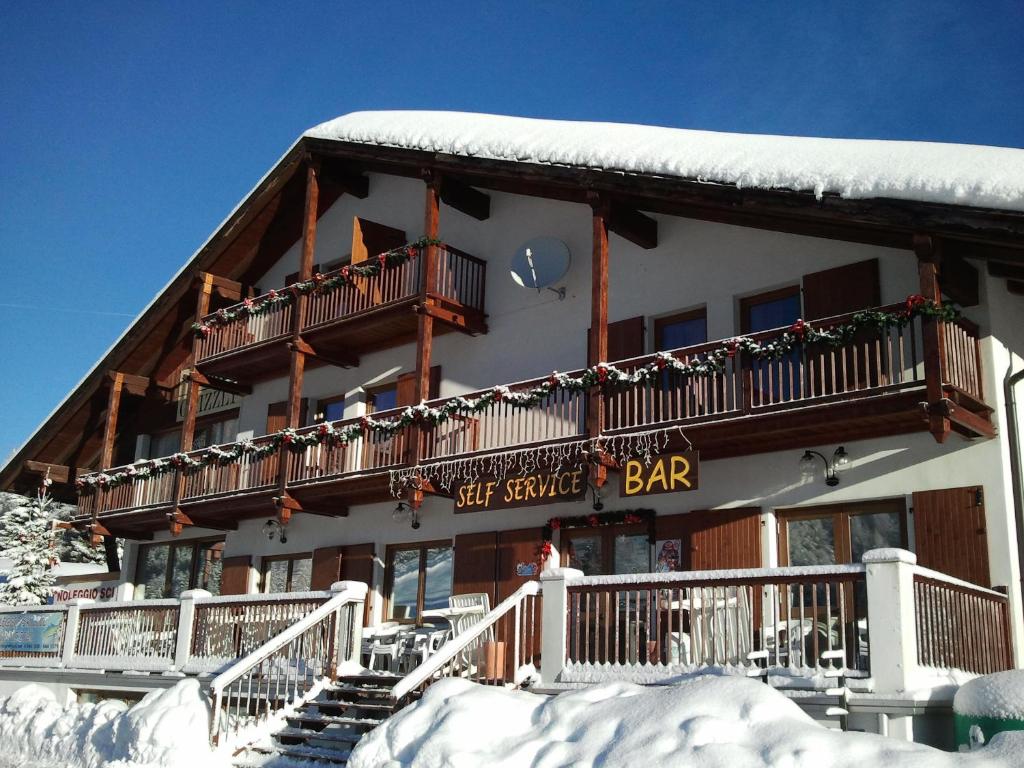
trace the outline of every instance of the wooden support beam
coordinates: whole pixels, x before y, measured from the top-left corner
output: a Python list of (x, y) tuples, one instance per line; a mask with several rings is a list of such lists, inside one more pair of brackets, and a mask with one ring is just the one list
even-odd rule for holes
[(652, 249), (657, 247), (658, 241), (658, 224), (656, 220), (644, 214), (632, 207), (617, 201), (611, 201), (607, 226), (610, 231), (644, 249)]
[(234, 381), (220, 377), (207, 375), (197, 368), (193, 368), (187, 375), (190, 380), (204, 387), (237, 395), (248, 395), (252, 394), (253, 389), (252, 385)]
[(345, 351), (336, 350), (328, 354), (323, 353), (300, 337), (288, 342), (287, 346), (292, 351), (298, 351), (305, 355), (313, 357), (336, 367), (344, 368), (359, 367), (360, 359), (356, 354)]
[(454, 311), (441, 306), (429, 297), (424, 303), (414, 305), (414, 311), (420, 314), (426, 314), (438, 321), (456, 330), (471, 336), (487, 333), (486, 323), (474, 318), (465, 313)]
[(278, 521), (285, 526), (290, 520), (291, 516), (296, 513), (301, 513), (329, 517), (347, 517), (349, 511), (347, 506), (339, 506), (334, 509), (327, 509), (322, 507), (305, 505), (286, 491), (273, 499), (274, 503), (278, 510)]
[(942, 292), (955, 302), (964, 307), (969, 307), (978, 305), (980, 301), (979, 290), (979, 277), (978, 270), (962, 258), (943, 253), (939, 282)]
[(109, 390), (100, 462), (101, 469), (106, 469), (112, 467), (115, 448), (120, 402), (124, 384), (122, 374), (116, 373), (113, 378)]
[(193, 526), (195, 524), (191, 518), (179, 509), (177, 509), (167, 514), (170, 533), (175, 537), (181, 534), (185, 526)]
[[(935, 318), (922, 317), (923, 354), (928, 408), (927, 412), (930, 430), (937, 442), (944, 443), (951, 429), (950, 418), (934, 408), (944, 397), (943, 387), (945, 360), (945, 342), (941, 327)], [(930, 301), (941, 302), (941, 291), (939, 285), (939, 269), (941, 262), (941, 255), (933, 238), (927, 235), (918, 234), (913, 237), (914, 250), (918, 260), (920, 294)]]
[[(601, 362), (607, 362), (608, 348), (608, 269), (609, 239), (608, 234), (609, 206), (606, 199), (594, 196), (590, 200), (592, 208), (591, 311), (589, 355), (587, 362), (588, 366), (594, 366)], [(604, 420), (605, 399), (600, 391), (596, 389), (589, 394), (587, 421), (587, 428), (589, 436), (594, 437), (600, 434)]]
[(359, 171), (337, 161), (323, 161), (321, 168), (321, 175), (323, 184), (332, 184), (340, 188), (343, 192), (359, 199), (365, 199), (369, 194), (369, 179)]
[(107, 376), (112, 385), (120, 379), (122, 389), (129, 394), (134, 396), (145, 397), (150, 384), (149, 378), (141, 376), (115, 371), (108, 371)]
[(66, 484), (73, 481), (75, 474), (66, 466), (46, 463), (33, 460), (26, 460), (22, 466), (22, 471), (28, 474), (38, 475), (41, 479), (47, 477), (57, 484)]
[(942, 418), (949, 420), (956, 431), (963, 433), (965, 437), (984, 437), (989, 438), (994, 437), (996, 433), (995, 428), (990, 420), (981, 415), (959, 406), (951, 400), (944, 399), (928, 407), (929, 415), (936, 414)]
[(210, 282), (213, 294), (221, 298), (232, 301), (241, 301), (246, 292), (241, 283), (230, 279), (204, 272), (200, 272), (197, 281), (201, 286), (208, 277)]
[(464, 183), (448, 177), (444, 177), (441, 183), (440, 192), (440, 199), (447, 205), (471, 217), (481, 221), (488, 220), (490, 213), (490, 196)]
[[(198, 413), (200, 389), (200, 383), (190, 378), (187, 394), (181, 432), (180, 450), (184, 452), (190, 451), (193, 445), (196, 419)], [(214, 276), (205, 272), (200, 274), (196, 309), (195, 314), (195, 322), (199, 323), (209, 310), (214, 281)], [(192, 361), (197, 359), (196, 349), (198, 345), (198, 339), (194, 338), (193, 343)]]

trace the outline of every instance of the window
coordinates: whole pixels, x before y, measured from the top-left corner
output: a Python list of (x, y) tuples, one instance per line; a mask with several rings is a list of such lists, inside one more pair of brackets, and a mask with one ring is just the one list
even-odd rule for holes
[(396, 408), (398, 404), (396, 384), (391, 384), (378, 387), (367, 389), (367, 413), (374, 413)]
[[(750, 334), (792, 325), (801, 315), (800, 286), (791, 286), (785, 288), (741, 299), (740, 304), (741, 333)], [(798, 348), (792, 350), (780, 360), (762, 359), (748, 362), (753, 378), (753, 405), (764, 405), (792, 400), (794, 393), (794, 381), (799, 379), (801, 353)]]
[(143, 545), (139, 547), (138, 562), (136, 573), (136, 599), (178, 598), (183, 591), (190, 589), (204, 589), (216, 595), (220, 593), (224, 539), (206, 539), (160, 544)]
[(147, 458), (152, 459), (170, 456), (179, 451), (181, 442), (181, 433), (180, 429), (175, 429), (170, 431), (154, 434), (151, 439)]
[(779, 559), (781, 564), (795, 566), (858, 563), (866, 551), (875, 548), (905, 548), (907, 544), (906, 515), (902, 499), (844, 504), (779, 512)]
[(345, 395), (338, 395), (332, 397), (318, 400), (315, 418), (315, 422), (331, 422), (339, 420), (344, 417), (345, 400)]
[(312, 570), (312, 554), (308, 552), (283, 556), (267, 557), (263, 558), (262, 585), (262, 592), (267, 593), (303, 592), (310, 590)]
[(420, 621), (425, 612), (447, 608), (452, 589), (453, 551), (450, 540), (404, 545), (391, 545), (387, 548), (385, 581), (387, 597), (386, 614), (389, 619), (401, 621)]
[(655, 350), (669, 350), (701, 344), (707, 342), (706, 308), (701, 308), (664, 317), (654, 319), (654, 332)]
[(234, 442), (237, 438), (238, 428), (237, 410), (225, 417), (223, 416), (214, 420), (200, 422), (196, 427), (193, 438), (193, 450), (197, 450), (211, 446)]
[(561, 530), (560, 537), (563, 566), (580, 569), (586, 575), (643, 573), (650, 572), (651, 547), (649, 531), (647, 525), (619, 525), (593, 529), (579, 529)]

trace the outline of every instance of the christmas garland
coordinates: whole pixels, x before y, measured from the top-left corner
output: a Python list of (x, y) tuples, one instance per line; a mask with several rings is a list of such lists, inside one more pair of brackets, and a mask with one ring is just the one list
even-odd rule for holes
[(555, 517), (548, 520), (542, 530), (542, 540), (540, 548), (541, 561), (545, 562), (550, 557), (552, 550), (553, 534), (555, 530), (578, 528), (595, 528), (612, 525), (648, 523), (654, 519), (656, 511), (648, 509), (627, 510), (592, 514), (583, 516)]
[(315, 293), (325, 295), (345, 286), (354, 285), (357, 280), (376, 277), (384, 271), (401, 265), (414, 258), (426, 247), (441, 245), (441, 240), (424, 237), (412, 243), (382, 253), (358, 265), (347, 265), (328, 277), (318, 272), (310, 280), (297, 282), (279, 291), (271, 290), (264, 296), (253, 299), (247, 298), (240, 304), (230, 308), (220, 310), (192, 325), (192, 331), (198, 337), (206, 338), (214, 327), (227, 325), (237, 320), (261, 315), (275, 308), (290, 305), (300, 296)]
[(107, 488), (177, 470), (187, 471), (235, 462), (245, 454), (260, 458), (277, 452), (282, 446), (297, 452), (316, 445), (344, 446), (370, 433), (386, 440), (413, 425), (438, 426), (455, 416), (478, 414), (502, 402), (515, 408), (532, 409), (541, 405), (557, 390), (580, 394), (596, 387), (604, 390), (625, 389), (657, 381), (666, 370), (687, 377), (710, 377), (724, 372), (726, 361), (741, 351), (755, 359), (780, 359), (801, 344), (822, 344), (837, 348), (850, 343), (858, 333), (904, 327), (916, 317), (928, 317), (949, 323), (961, 317), (959, 311), (950, 303), (937, 304), (917, 294), (907, 298), (902, 309), (894, 312), (867, 310), (853, 314), (849, 323), (821, 330), (800, 320), (774, 338), (760, 342), (746, 336), (732, 338), (703, 353), (702, 359), (683, 363), (670, 352), (658, 351), (651, 362), (630, 371), (621, 370), (608, 363), (600, 363), (576, 375), (554, 372), (544, 381), (526, 390), (513, 391), (504, 385), (493, 387), (474, 398), (454, 397), (433, 407), (425, 403), (405, 408), (399, 415), (379, 420), (366, 416), (354, 422), (338, 426), (328, 422), (303, 433), (289, 427), (269, 436), (263, 442), (243, 441), (228, 449), (213, 446), (198, 455), (178, 453), (168, 458), (140, 461), (122, 470), (83, 477), (75, 481), (81, 493), (96, 487)]

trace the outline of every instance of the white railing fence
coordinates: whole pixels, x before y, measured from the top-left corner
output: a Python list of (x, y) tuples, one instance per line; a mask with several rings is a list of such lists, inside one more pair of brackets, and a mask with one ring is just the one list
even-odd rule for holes
[(501, 684), (514, 681), (523, 667), (533, 662), (541, 628), (533, 619), (536, 614), (535, 606), (541, 592), (541, 583), (529, 580), (477, 622), (443, 645), (439, 650), (402, 679), (393, 690), (393, 698), (400, 705), (406, 702), (412, 694), (420, 693), (432, 683), (444, 678), (455, 677), (467, 678), (485, 684)]
[(211, 740), (216, 744), (228, 733), (245, 729), (286, 706), (299, 704), (316, 691), (320, 681), (336, 676), (340, 667), (358, 668), (364, 607), (367, 585), (360, 582), (338, 582), (332, 586), (333, 597), (215, 677), (209, 686), (212, 705)]

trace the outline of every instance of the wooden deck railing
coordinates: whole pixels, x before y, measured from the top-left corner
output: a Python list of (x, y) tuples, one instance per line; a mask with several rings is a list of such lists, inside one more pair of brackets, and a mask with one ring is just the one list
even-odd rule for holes
[(1014, 668), (1007, 595), (951, 578), (940, 573), (919, 569), (914, 575), (914, 601), (916, 622), (918, 663), (923, 666), (945, 669), (953, 668), (979, 674), (988, 674)]
[[(170, 504), (173, 500), (176, 487), (177, 477), (174, 472), (169, 471), (159, 474), (153, 474), (147, 477), (137, 476), (131, 481), (110, 487), (103, 483), (88, 489), (78, 496), (78, 510), (80, 514), (88, 515), (154, 507)], [(102, 472), (94, 473), (87, 478), (97, 478), (105, 474), (121, 473), (134, 465), (125, 465)], [(140, 467), (136, 462), (134, 469)]]
[[(302, 321), (302, 330), (313, 329), (358, 314), (416, 296), (420, 291), (422, 260), (418, 255), (394, 267), (384, 270), (376, 276), (369, 278), (357, 278), (354, 283), (336, 289), (328, 293), (310, 293)], [(327, 278), (339, 275), (340, 269), (325, 274)]]
[(134, 669), (146, 671), (163, 671), (173, 666), (177, 639), (179, 616), (179, 605), (177, 600), (154, 600), (122, 603), (112, 603), (83, 606), (80, 612), (72, 665), (77, 668), (90, 669)]
[[(280, 454), (276, 452), (264, 454), (243, 451), (239, 459), (223, 462), (215, 460), (204, 467), (183, 469), (184, 481), (181, 497), (181, 501), (192, 500), (227, 493), (247, 491), (272, 487), (277, 484), (280, 459)], [(251, 440), (253, 446), (260, 447), (269, 443), (272, 439), (269, 435)], [(208, 448), (187, 454), (192, 458), (210, 452)], [(223, 451), (233, 451), (238, 444), (230, 444), (218, 447)]]
[(869, 673), (867, 611), (864, 594), (865, 570), (861, 565), (831, 567), (766, 569), (732, 577), (728, 572), (584, 577), (568, 582), (568, 663), (694, 668), (730, 666), (757, 672), (776, 668), (803, 675), (841, 669), (846, 676), (865, 676)]
[(978, 326), (964, 317), (955, 322), (943, 324), (942, 329), (945, 345), (944, 383), (951, 384), (979, 401), (983, 401), (981, 352), (980, 343), (980, 332)]
[(435, 284), (438, 295), (448, 300), (482, 313), (485, 305), (486, 262), (465, 252), (448, 245), (438, 246), (437, 253)]
[[(196, 362), (201, 362), (246, 347), (284, 339), (292, 333), (295, 303), (274, 303), (265, 311), (258, 315), (246, 315), (224, 324), (212, 324), (206, 337), (197, 337), (194, 349)], [(252, 300), (255, 302), (264, 301), (269, 297), (269, 292)], [(228, 308), (224, 311), (236, 311), (244, 306), (240, 303)], [(204, 317), (204, 321), (210, 321), (216, 317), (216, 312)]]
[[(406, 464), (412, 434), (412, 430), (402, 430), (390, 438), (366, 430), (357, 440), (342, 444), (327, 442), (296, 451), (289, 449), (286, 453), (289, 481), (297, 483), (303, 483), (340, 477), (344, 475), (378, 471)], [(399, 416), (403, 409), (393, 409), (373, 414), (374, 419), (383, 420)], [(359, 419), (345, 419), (332, 423), (340, 430), (360, 422)], [(298, 434), (303, 435), (319, 430), (319, 425), (299, 430)]]

